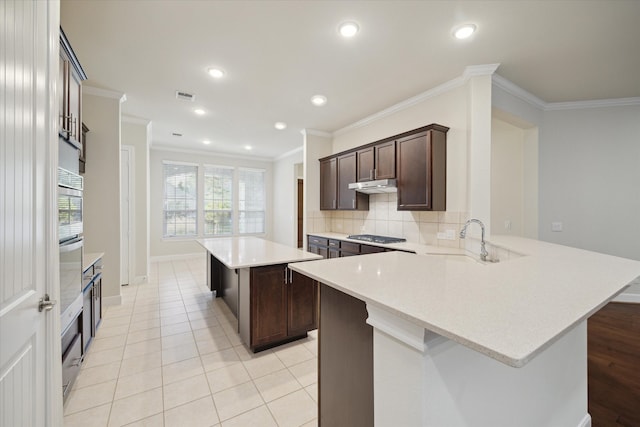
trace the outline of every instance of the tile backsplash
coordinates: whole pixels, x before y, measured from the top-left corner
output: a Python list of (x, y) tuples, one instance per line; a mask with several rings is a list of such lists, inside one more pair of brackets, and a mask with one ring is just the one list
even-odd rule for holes
[[(447, 247), (464, 248), (464, 241), (458, 238), (461, 227), (467, 221), (469, 214), (460, 212), (403, 211), (397, 211), (397, 193), (387, 193), (385, 194), (371, 194), (369, 200), (369, 211), (317, 211), (308, 213), (307, 221), (307, 229), (309, 233), (318, 232), (332, 232), (348, 234), (373, 234), (405, 238), (408, 242)], [(453, 232), (454, 240), (438, 238), (438, 233), (448, 233)]]

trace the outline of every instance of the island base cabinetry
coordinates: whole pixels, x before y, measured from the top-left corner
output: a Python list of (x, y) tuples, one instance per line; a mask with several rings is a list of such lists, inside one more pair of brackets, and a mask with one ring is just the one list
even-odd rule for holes
[(239, 278), (240, 288), (239, 323), (240, 335), (244, 342), (254, 351), (260, 351), (290, 341), (305, 337), (309, 331), (317, 328), (318, 309), (318, 291), (317, 284), (314, 280), (288, 269), (286, 264), (240, 269)]

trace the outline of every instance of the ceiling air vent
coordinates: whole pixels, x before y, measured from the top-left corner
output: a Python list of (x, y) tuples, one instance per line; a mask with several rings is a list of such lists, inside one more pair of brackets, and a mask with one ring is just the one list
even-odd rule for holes
[(180, 100), (191, 101), (192, 103), (195, 99), (195, 95), (186, 92), (180, 91), (176, 91), (176, 98)]
[(172, 135), (173, 136), (177, 137), (181, 137), (184, 136), (180, 133), (173, 132)]

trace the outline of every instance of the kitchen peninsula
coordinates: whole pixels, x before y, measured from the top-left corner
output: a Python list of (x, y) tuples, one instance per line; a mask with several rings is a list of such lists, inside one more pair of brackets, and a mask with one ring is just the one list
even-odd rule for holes
[(522, 238), (493, 236), (491, 243), (519, 255), (493, 263), (481, 263), (477, 258), (463, 255), (415, 255), (397, 251), (295, 264), (289, 268), (320, 282), (319, 420), (322, 425), (483, 426), (590, 426), (590, 419), (587, 409), (587, 370), (586, 319), (628, 286), (639, 281), (640, 262)]
[(210, 289), (223, 299), (237, 320), (237, 328), (243, 342), (255, 352), (297, 339), (305, 337), (307, 332), (317, 328), (318, 306), (318, 289), (315, 281), (291, 270), (287, 267), (288, 263), (321, 259), (321, 256), (255, 237), (229, 237), (197, 240), (207, 251), (207, 281)]

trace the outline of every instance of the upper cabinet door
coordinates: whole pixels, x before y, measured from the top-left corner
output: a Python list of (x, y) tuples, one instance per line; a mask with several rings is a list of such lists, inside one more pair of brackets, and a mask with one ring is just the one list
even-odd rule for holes
[(421, 133), (403, 138), (397, 141), (398, 195), (398, 210), (429, 210), (442, 211), (446, 210), (446, 133), (438, 130), (430, 130)]
[(370, 181), (374, 179), (374, 171), (375, 167), (374, 156), (374, 147), (369, 147), (364, 149), (357, 151), (357, 182)]
[(374, 179), (392, 179), (396, 178), (396, 141), (391, 141), (374, 146), (375, 150), (375, 160)]
[(368, 210), (369, 206), (369, 196), (363, 193), (357, 192), (348, 188), (348, 184), (356, 182), (357, 170), (357, 152), (352, 152), (337, 157), (338, 165), (337, 164), (338, 174), (338, 200), (337, 209), (342, 210)]
[(337, 209), (337, 158), (331, 158), (320, 161), (320, 210), (333, 210)]
[(351, 210), (356, 209), (356, 191), (347, 189), (350, 183), (356, 182), (356, 173), (357, 157), (355, 152), (337, 157), (338, 165), (338, 210)]

